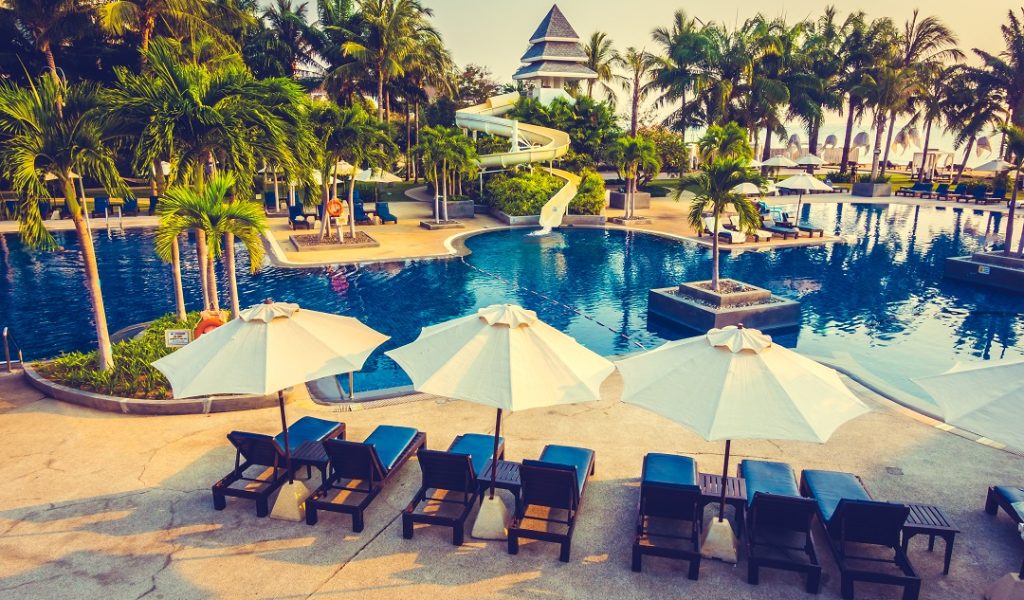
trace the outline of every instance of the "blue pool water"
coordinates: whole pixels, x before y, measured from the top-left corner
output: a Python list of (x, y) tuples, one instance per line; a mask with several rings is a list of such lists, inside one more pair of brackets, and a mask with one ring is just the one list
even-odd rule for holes
[[(941, 372), (957, 361), (1024, 356), (1024, 297), (943, 280), (943, 259), (998, 244), (998, 215), (900, 205), (870, 206), (818, 204), (804, 207), (807, 218), (832, 233), (857, 236), (854, 243), (724, 254), (722, 274), (765, 287), (802, 303), (803, 323), (798, 331), (776, 337), (778, 341), (812, 355), (849, 359), (892, 385), (914, 393), (921, 393), (908, 378)], [(697, 246), (646, 234), (571, 228), (541, 238), (527, 237), (523, 230), (504, 230), (475, 236), (466, 241), (473, 254), (463, 259), (415, 261), (336, 270), (268, 268), (249, 276), (239, 247), (240, 295), (245, 306), (267, 298), (300, 303), (303, 307), (355, 316), (392, 337), (357, 376), (357, 391), (407, 384), (407, 379), (381, 351), (412, 341), (421, 327), (466, 314), (494, 302), (515, 302), (537, 311), (540, 317), (601, 354), (622, 354), (694, 333), (647, 321), (647, 289), (709, 276), (709, 252)], [(67, 252), (29, 253), (9, 234), (0, 257), (0, 324), (10, 326), (31, 359), (92, 346), (93, 334), (74, 236), (62, 233), (60, 240)], [(96, 247), (111, 331), (173, 310), (169, 268), (152, 253), (152, 232), (131, 230), (109, 234), (97, 231)], [(191, 243), (184, 251), (186, 292), (190, 309), (197, 308), (198, 279)]]

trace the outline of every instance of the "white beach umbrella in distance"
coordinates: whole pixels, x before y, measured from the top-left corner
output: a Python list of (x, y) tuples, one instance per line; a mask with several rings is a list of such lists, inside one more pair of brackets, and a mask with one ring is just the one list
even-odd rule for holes
[(826, 164), (824, 160), (817, 156), (813, 154), (807, 154), (802, 156), (795, 161), (797, 165), (804, 166), (820, 166)]
[[(757, 330), (730, 326), (711, 330), (705, 335), (666, 343), (659, 348), (616, 362), (624, 383), (622, 400), (649, 410), (689, 428), (709, 441), (726, 440), (723, 478), (727, 477), (731, 439), (770, 439), (824, 443), (839, 426), (869, 410), (842, 382), (835, 371), (797, 353), (773, 343), (770, 337)], [(735, 562), (735, 546), (731, 527), (724, 525), (724, 484), (718, 518), (709, 531), (707, 548), (714, 556)]]
[(730, 192), (747, 196), (761, 195), (762, 191), (758, 186), (750, 182), (744, 182), (731, 188)]
[[(416, 391), (487, 405), (497, 409), (494, 445), (497, 452), (502, 412), (592, 401), (600, 399), (600, 386), (615, 368), (611, 362), (581, 345), (572, 338), (540, 320), (534, 312), (512, 304), (497, 304), (479, 309), (476, 313), (424, 328), (416, 341), (385, 353), (408, 374)], [(474, 526), (473, 537), (492, 539), (504, 537), (507, 517), (503, 502), (494, 498), (495, 469), (491, 469), (491, 491)]]
[(998, 173), (1012, 169), (1013, 165), (1001, 159), (995, 159), (973, 168), (972, 171), (993, 172)]
[(928, 392), (938, 405), (945, 422), (1015, 448), (1024, 450), (1024, 431), (1020, 426), (1024, 419), (1024, 360), (1016, 361), (975, 363), (958, 363), (946, 373), (914, 379), (914, 381)]
[[(291, 477), (290, 451), (283, 393), (286, 388), (320, 378), (360, 370), (368, 356), (389, 337), (374, 330), (354, 318), (302, 309), (297, 304), (268, 301), (243, 310), (238, 317), (202, 336), (180, 349), (154, 362), (153, 366), (165, 375), (172, 387), (174, 398), (184, 398), (220, 394), (277, 394), (285, 445), (286, 468), (289, 473), (288, 494), (283, 487), (271, 516), (301, 520), (301, 505), (309, 492)], [(296, 502), (281, 502), (282, 497), (294, 498)]]
[(358, 172), (356, 176), (356, 180), (362, 182), (385, 183), (395, 183), (403, 181), (400, 177), (390, 172), (379, 169), (365, 169)]
[(751, 158), (749, 161), (747, 166), (750, 168), (759, 168), (763, 166), (763, 163), (755, 158)]
[(777, 188), (799, 191), (799, 194), (795, 218), (799, 220), (800, 207), (804, 193), (815, 191), (832, 191), (832, 187), (812, 175), (805, 173), (801, 173), (777, 183)]
[(795, 161), (783, 155), (777, 155), (769, 158), (760, 164), (764, 167), (783, 168), (781, 167), (792, 168), (799, 166)]

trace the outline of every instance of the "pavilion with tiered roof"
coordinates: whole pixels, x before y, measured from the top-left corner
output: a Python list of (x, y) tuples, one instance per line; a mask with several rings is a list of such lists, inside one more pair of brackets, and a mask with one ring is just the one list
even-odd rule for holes
[(587, 57), (581, 45), (577, 34), (557, 5), (553, 5), (530, 39), (528, 49), (520, 60), (524, 63), (513, 76), (514, 80), (534, 82), (534, 96), (546, 105), (556, 97), (570, 98), (563, 88), (569, 82), (597, 78), (597, 74), (586, 65)]

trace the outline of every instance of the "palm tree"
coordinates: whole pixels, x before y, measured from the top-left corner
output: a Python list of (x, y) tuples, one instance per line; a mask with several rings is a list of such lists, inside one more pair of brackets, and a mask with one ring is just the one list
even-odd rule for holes
[(294, 5), (291, 0), (276, 0), (263, 12), (263, 18), (279, 48), (283, 49), (287, 55), (287, 62), (290, 76), (307, 75), (316, 67), (319, 37), (307, 21), (308, 15), (308, 1)]
[[(1014, 220), (1020, 179), (1024, 163), (1024, 129), (1015, 125), (1006, 125), (1001, 128), (1006, 137), (1007, 154), (1012, 160), (1015, 181), (1013, 187), (1012, 197), (1007, 215), (1007, 227), (1005, 236), (1004, 255), (1010, 255), (1012, 251), (1012, 245), (1014, 230)], [(1019, 256), (1024, 251), (1024, 236), (1023, 234), (1016, 250)]]
[[(883, 60), (867, 74), (858, 86), (853, 91), (858, 97), (863, 98), (866, 106), (873, 110), (873, 124), (876, 133), (872, 161), (871, 178), (874, 182), (880, 175), (884, 177), (884, 165), (879, 169), (882, 160), (883, 136), (886, 130), (887, 122), (891, 122), (890, 116), (905, 110), (910, 100), (917, 91), (918, 84), (915, 73), (908, 68), (902, 68), (887, 64)], [(893, 132), (890, 126), (885, 153), (886, 161)]]
[(635, 198), (638, 176), (641, 171), (650, 172), (656, 172), (660, 170), (661, 164), (657, 149), (652, 140), (642, 135), (631, 136), (625, 135), (618, 138), (611, 152), (614, 162), (627, 182), (627, 199), (624, 217), (630, 219), (635, 217)]
[(419, 155), (428, 169), (427, 179), (433, 183), (435, 204), (434, 208), (435, 222), (448, 221), (447, 205), (451, 182), (460, 180), (466, 176), (472, 176), (477, 167), (477, 155), (475, 146), (470, 138), (465, 136), (457, 129), (438, 126), (422, 128), (420, 143), (416, 146), (416, 154)]
[(348, 194), (349, 222), (349, 235), (354, 238), (355, 234), (354, 202), (355, 182), (355, 175), (361, 168), (387, 168), (397, 153), (397, 147), (391, 138), (386, 124), (372, 119), (360, 105), (341, 110), (341, 119), (336, 126), (337, 130), (335, 134), (339, 145), (345, 149), (340, 156), (353, 166), (353, 173), (350, 178)]
[(965, 146), (963, 158), (954, 177), (953, 184), (959, 183), (977, 139), (1000, 122), (999, 114), (1003, 112), (1002, 96), (999, 92), (983, 82), (984, 76), (976, 69), (960, 67), (954, 69), (946, 84), (948, 98), (944, 108), (946, 120), (954, 134), (954, 147), (958, 149)]
[(913, 103), (916, 110), (912, 115), (907, 127), (915, 126), (918, 121), (923, 121), (925, 132), (922, 163), (917, 178), (920, 183), (925, 180), (925, 168), (927, 164), (933, 124), (940, 122), (950, 114), (949, 109), (952, 89), (950, 83), (956, 70), (955, 65), (944, 69), (932, 68), (921, 71), (919, 75), (921, 83)]
[(817, 155), (821, 128), (826, 111), (842, 111), (844, 96), (840, 81), (844, 65), (843, 44), (859, 15), (855, 13), (847, 16), (840, 24), (835, 8), (830, 5), (816, 22), (808, 24), (805, 38), (799, 53), (796, 69), (789, 75), (790, 91), (789, 114), (803, 122), (807, 130), (809, 154)]
[(839, 51), (843, 61), (839, 78), (838, 87), (845, 96), (847, 105), (845, 134), (841, 159), (840, 172), (845, 173), (848, 166), (853, 137), (854, 122), (862, 117), (865, 107), (864, 98), (858, 95), (868, 70), (874, 66), (876, 56), (887, 55), (890, 51), (886, 48), (895, 36), (895, 27), (889, 18), (877, 19), (868, 24), (862, 11), (849, 15), (850, 26)]
[(207, 271), (213, 311), (219, 311), (215, 266), (217, 259), (224, 257), (232, 306), (233, 316), (237, 317), (238, 292), (233, 255), (227, 255), (222, 249), (222, 240), (228, 238), (241, 240), (249, 254), (250, 269), (254, 274), (262, 264), (264, 249), (261, 236), (267, 229), (267, 220), (262, 208), (258, 203), (244, 200), (227, 202), (228, 191), (235, 185), (234, 177), (229, 173), (221, 173), (211, 178), (202, 190), (184, 186), (174, 186), (167, 190), (159, 206), (160, 225), (157, 231), (155, 243), (157, 255), (166, 261), (174, 261), (177, 251), (177, 239), (192, 229), (205, 238), (208, 251), (204, 267)]
[(584, 64), (597, 74), (597, 79), (587, 79), (587, 96), (592, 99), (595, 83), (599, 83), (604, 94), (613, 106), (616, 98), (613, 88), (609, 85), (615, 78), (613, 68), (618, 58), (618, 54), (614, 47), (613, 41), (606, 32), (594, 31), (582, 48), (588, 59)]
[(721, 217), (729, 207), (736, 211), (742, 228), (749, 231), (755, 230), (760, 224), (759, 211), (754, 202), (746, 196), (732, 191), (735, 186), (745, 183), (761, 184), (762, 179), (747, 166), (754, 152), (746, 140), (746, 131), (736, 123), (730, 123), (724, 127), (715, 125), (709, 128), (704, 138), (699, 142), (701, 161), (698, 171), (683, 178), (678, 182), (677, 199), (684, 191), (696, 189), (695, 196), (691, 202), (689, 213), (689, 222), (696, 231), (705, 230), (704, 220), (706, 212), (710, 212), (714, 218), (712, 233), (712, 262), (711, 289), (719, 291), (719, 253), (718, 234)]
[(673, 14), (672, 28), (658, 27), (652, 33), (652, 40), (661, 46), (662, 55), (658, 57), (653, 76), (657, 86), (663, 92), (656, 104), (663, 106), (675, 101), (680, 103), (678, 111), (674, 111), (670, 117), (673, 127), (682, 134), (684, 148), (687, 130), (692, 124), (692, 110), (688, 102), (688, 94), (696, 89), (708, 51), (708, 40), (702, 31), (702, 25), (698, 18), (690, 18), (681, 8)]
[(624, 71), (619, 77), (622, 89), (630, 96), (630, 135), (635, 137), (637, 134), (640, 105), (652, 91), (656, 90), (656, 84), (653, 78), (654, 70), (657, 65), (657, 58), (643, 49), (638, 50), (634, 47), (628, 47), (624, 53), (615, 57), (614, 64)]
[(159, 25), (163, 25), (175, 34), (194, 33), (216, 37), (220, 43), (230, 42), (230, 37), (220, 30), (211, 20), (213, 5), (207, 0), (112, 0), (100, 6), (98, 10), (100, 22), (104, 29), (116, 35), (121, 35), (129, 31), (140, 34), (140, 49), (143, 53), (148, 49), (150, 41)]
[(85, 269), (85, 281), (96, 331), (98, 368), (105, 371), (114, 365), (92, 235), (86, 217), (84, 199), (77, 196), (71, 172), (97, 179), (109, 193), (126, 189), (116, 167), (114, 150), (111, 145), (113, 134), (100, 110), (102, 99), (97, 87), (86, 82), (70, 86), (57, 78), (39, 77), (27, 87), (20, 87), (7, 82), (0, 82), (0, 135), (4, 140), (0, 147), (0, 172), (22, 199), (18, 212), (21, 237), (29, 247), (52, 248), (57, 244), (45, 227), (38, 203), (50, 198), (43, 178), (48, 174), (55, 176), (63, 192), (67, 208), (75, 228)]
[[(37, 51), (41, 53), (51, 74), (55, 81), (60, 78), (54, 56), (54, 49), (82, 35), (92, 25), (92, 10), (89, 3), (84, 0), (5, 0), (3, 10), (11, 15), (21, 28), (30, 32)], [(59, 96), (53, 99), (60, 105), (61, 100)]]
[(1003, 96), (1002, 101), (1009, 116), (1008, 120), (1011, 125), (1024, 126), (1024, 76), (1024, 26), (1018, 16), (1012, 10), (1008, 12), (1007, 22), (1000, 26), (1005, 48), (998, 54), (992, 54), (975, 48), (974, 52), (984, 65), (975, 73), (981, 89), (997, 92)]

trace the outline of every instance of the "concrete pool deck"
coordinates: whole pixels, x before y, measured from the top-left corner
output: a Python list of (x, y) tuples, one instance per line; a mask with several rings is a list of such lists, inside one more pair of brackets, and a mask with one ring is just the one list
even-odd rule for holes
[[(707, 472), (721, 469), (721, 442), (704, 442), (689, 431), (642, 410), (616, 402), (621, 382), (614, 375), (605, 383), (601, 402), (511, 414), (503, 426), (509, 460), (536, 457), (547, 442), (584, 446), (596, 450), (597, 471), (588, 488), (577, 525), (570, 563), (560, 563), (553, 545), (524, 542), (518, 556), (507, 555), (504, 543), (468, 539), (463, 547), (451, 546), (449, 529), (420, 527), (412, 541), (402, 539), (399, 512), (413, 495), (421, 477), (415, 459), (407, 464), (369, 509), (364, 532), (353, 534), (348, 516), (322, 515), (318, 526), (256, 518), (253, 504), (229, 499), (226, 511), (213, 511), (209, 486), (232, 468), (234, 454), (224, 437), (231, 429), (275, 433), (276, 409), (169, 417), (139, 417), (102, 413), (48, 399), (25, 385), (18, 375), (1, 375), (0, 390), (0, 475), (7, 484), (0, 489), (0, 596), (8, 598), (396, 598), (749, 598), (786, 599), (804, 596), (802, 581), (796, 574), (764, 569), (759, 587), (747, 585), (744, 559), (736, 567), (713, 561), (703, 562), (699, 582), (686, 579), (685, 565), (661, 559), (645, 560), (643, 574), (631, 573), (629, 561), (641, 460), (648, 451), (691, 454)], [(939, 504), (962, 530), (956, 541), (950, 575), (942, 576), (942, 542), (930, 553), (922, 537), (911, 542), (910, 557), (923, 579), (922, 598), (957, 599), (978, 598), (983, 587), (1020, 565), (1022, 543), (1007, 517), (992, 518), (982, 511), (987, 486), (998, 483), (1020, 484), (1024, 459), (942, 431), (851, 382), (851, 388), (875, 410), (841, 428), (826, 445), (760, 441), (736, 441), (734, 464), (746, 457), (787, 460), (793, 467), (843, 470), (860, 474), (876, 498)], [(493, 432), (493, 409), (429, 396), (404, 405), (343, 413), (301, 398), (288, 407), (291, 421), (307, 414), (346, 422), (349, 439), (361, 440), (378, 424), (410, 425), (427, 432), (430, 448), (444, 448), (460, 432)], [(839, 598), (838, 573), (819, 529), (815, 535), (824, 571), (822, 599)], [(858, 584), (857, 598), (899, 598), (896, 589)]]

